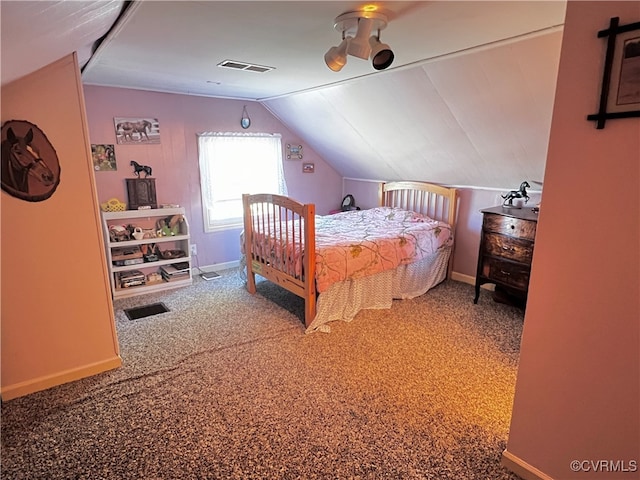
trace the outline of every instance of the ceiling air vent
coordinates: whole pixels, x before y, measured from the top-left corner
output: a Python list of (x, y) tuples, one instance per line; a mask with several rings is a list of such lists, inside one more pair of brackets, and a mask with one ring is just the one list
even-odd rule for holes
[(218, 64), (219, 67), (240, 70), (250, 71), (255, 72), (262, 73), (274, 70), (274, 67), (263, 66), (236, 61), (226, 60)]

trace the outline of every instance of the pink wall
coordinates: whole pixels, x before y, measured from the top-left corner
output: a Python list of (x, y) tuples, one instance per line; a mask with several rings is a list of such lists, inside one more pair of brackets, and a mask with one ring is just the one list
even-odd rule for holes
[[(470, 282), (475, 282), (483, 216), (480, 210), (503, 204), (503, 200), (500, 196), (505, 194), (511, 189), (517, 189), (519, 185), (514, 185), (502, 190), (492, 190), (477, 188), (458, 188), (459, 201), (457, 221), (453, 271), (458, 275), (456, 279)], [(529, 193), (530, 198), (526, 206), (535, 206), (540, 201), (540, 193), (532, 190)]]
[(611, 17), (620, 17), (621, 25), (640, 21), (640, 2), (610, 1), (570, 2), (567, 10), (545, 179), (545, 188), (537, 235), (510, 434), (505, 459), (506, 463), (529, 472), (538, 471), (553, 479), (603, 478), (609, 479), (639, 478), (640, 471), (572, 471), (570, 461), (618, 461), (629, 470), (631, 460), (640, 463), (640, 224), (640, 118), (608, 120), (603, 130), (596, 130), (593, 122), (586, 121), (586, 115), (597, 111), (605, 50), (605, 41), (596, 37), (598, 31), (607, 28)]
[[(176, 203), (186, 207), (192, 233), (192, 242), (198, 245), (198, 265), (203, 266), (236, 261), (239, 257), (238, 230), (204, 233), (203, 227), (197, 154), (196, 131), (243, 131), (238, 124), (245, 104), (252, 121), (249, 131), (281, 133), (283, 143), (303, 143), (258, 103), (92, 86), (84, 87), (91, 142), (115, 144), (118, 170), (114, 172), (95, 172), (99, 201), (103, 202), (114, 196), (126, 202), (125, 178), (133, 178), (129, 160), (152, 166), (160, 203)], [(301, 161), (284, 161), (290, 196), (300, 201), (315, 203), (319, 214), (325, 214), (338, 207), (345, 193), (353, 193), (359, 206), (368, 207), (376, 205), (378, 198), (378, 183), (348, 179), (342, 180), (339, 174), (308, 147), (304, 145), (304, 161), (315, 162), (316, 174), (304, 174), (301, 170)], [(501, 202), (499, 191), (466, 188), (460, 190), (460, 200), (456, 250), (454, 258), (454, 272), (467, 281), (473, 281), (476, 269), (481, 220), (480, 209), (496, 205)], [(158, 118), (160, 123), (161, 145), (116, 145), (113, 118), (117, 116), (141, 116)], [(532, 194), (531, 205), (535, 204), (540, 197)], [(518, 186), (505, 186), (505, 191)]]
[(121, 364), (119, 355), (106, 267), (84, 112), (82, 87), (75, 55), (70, 55), (38, 71), (2, 87), (2, 122), (10, 120), (28, 120), (42, 130), (56, 151), (60, 166), (60, 184), (51, 197), (43, 202), (26, 202), (2, 192), (2, 245), (1, 384), (3, 401), (117, 367)]
[[(204, 232), (201, 202), (196, 133), (206, 131), (244, 131), (239, 124), (245, 104), (252, 123), (247, 132), (281, 133), (283, 148), (288, 143), (303, 145), (304, 162), (315, 162), (315, 174), (302, 173), (302, 160), (284, 160), (285, 172), (290, 196), (301, 202), (315, 203), (318, 214), (326, 214), (341, 201), (341, 178), (336, 171), (296, 137), (259, 103), (241, 101), (93, 86), (84, 86), (91, 144), (114, 144), (118, 170), (113, 172), (103, 171), (95, 172), (99, 201), (103, 202), (114, 196), (126, 202), (125, 178), (135, 178), (129, 163), (133, 159), (153, 168), (159, 203), (175, 203), (185, 207), (191, 228), (192, 242), (198, 246), (198, 265), (203, 266), (237, 261), (240, 257), (238, 230), (209, 233)], [(115, 117), (148, 117), (159, 118), (161, 143), (153, 145), (116, 145), (114, 121)]]

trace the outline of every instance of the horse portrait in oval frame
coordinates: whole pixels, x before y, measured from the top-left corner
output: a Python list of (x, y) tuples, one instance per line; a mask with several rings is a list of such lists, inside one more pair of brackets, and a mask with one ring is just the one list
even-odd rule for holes
[(45, 200), (51, 197), (60, 183), (60, 166), (57, 154), (54, 148), (40, 128), (30, 122), (22, 120), (9, 120), (2, 125), (1, 136), (1, 186), (2, 190), (15, 197), (26, 201), (37, 202)]

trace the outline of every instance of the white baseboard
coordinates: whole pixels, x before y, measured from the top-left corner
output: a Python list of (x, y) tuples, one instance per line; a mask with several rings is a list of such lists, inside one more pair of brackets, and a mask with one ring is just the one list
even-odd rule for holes
[(501, 464), (506, 468), (520, 477), (524, 480), (554, 480), (554, 479), (511, 453), (507, 450), (504, 450), (502, 456)]
[(90, 364), (77, 368), (60, 372), (53, 374), (2, 387), (0, 391), (1, 401), (6, 401), (70, 382), (95, 375), (110, 370), (120, 367), (122, 363), (121, 357), (119, 355), (103, 361)]
[(192, 274), (196, 275), (202, 272), (220, 271), (239, 267), (240, 262), (237, 260), (233, 261), (215, 264), (198, 267), (192, 266)]
[[(458, 281), (472, 285), (475, 285), (476, 279), (475, 277), (468, 275), (459, 273), (454, 271), (451, 275), (452, 280)], [(482, 284), (481, 288), (492, 291), (496, 289), (494, 284)]]
[(475, 277), (463, 274), (453, 271), (452, 271), (451, 275), (451, 279), (457, 281), (473, 285), (475, 285)]

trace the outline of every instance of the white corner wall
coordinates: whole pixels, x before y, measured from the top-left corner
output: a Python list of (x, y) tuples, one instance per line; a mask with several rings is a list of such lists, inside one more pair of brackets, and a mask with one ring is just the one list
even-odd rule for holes
[(540, 478), (561, 480), (589, 478), (610, 480), (640, 478), (640, 118), (608, 120), (604, 129), (598, 130), (585, 116), (597, 112), (605, 51), (605, 40), (596, 38), (597, 32), (608, 27), (610, 17), (619, 17), (622, 25), (640, 21), (640, 2), (620, 1), (569, 1), (567, 10), (542, 200), (522, 342), (511, 427), (504, 463), (526, 479)]
[(59, 187), (49, 199), (41, 202), (27, 202), (1, 192), (2, 217), (1, 270), (1, 393), (3, 401), (121, 366), (108, 281), (86, 123), (82, 87), (75, 54), (69, 56), (3, 87), (1, 93), (2, 123), (11, 120), (26, 120), (38, 126), (44, 133), (56, 151), (61, 169)]

